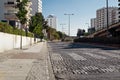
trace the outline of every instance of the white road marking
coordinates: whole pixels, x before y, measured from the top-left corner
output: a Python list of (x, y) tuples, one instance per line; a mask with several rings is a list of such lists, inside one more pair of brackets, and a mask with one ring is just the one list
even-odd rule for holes
[(90, 53), (85, 52), (81, 54), (85, 54), (88, 55), (97, 59), (105, 59), (107, 58), (103, 56)]
[(82, 56), (79, 55), (74, 53), (68, 53), (69, 57), (70, 56), (75, 60), (88, 60)]
[(58, 61), (63, 60), (62, 56), (59, 54), (55, 53), (54, 52), (51, 56), (53, 60)]
[(115, 54), (106, 52), (97, 52), (104, 55), (106, 55), (112, 57), (114, 57), (120, 59), (120, 55)]
[(112, 50), (112, 52), (120, 54), (120, 50)]

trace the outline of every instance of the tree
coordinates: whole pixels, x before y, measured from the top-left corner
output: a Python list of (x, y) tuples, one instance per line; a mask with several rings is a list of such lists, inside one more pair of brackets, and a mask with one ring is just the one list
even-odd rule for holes
[(63, 33), (59, 31), (57, 31), (58, 36), (59, 34), (59, 36), (61, 40), (64, 36), (64, 33)]
[(83, 36), (85, 34), (85, 30), (83, 29), (78, 29), (77, 36), (78, 37)]
[(59, 31), (55, 31), (57, 30), (48, 26), (47, 28), (48, 38), (50, 40), (58, 39), (56, 40), (63, 39), (65, 35), (64, 33), (63, 35), (63, 33)]
[(42, 33), (43, 30), (44, 18), (42, 14), (43, 13), (36, 13), (35, 15), (31, 17), (31, 19), (29, 29), (30, 32), (34, 33), (35, 40), (36, 38), (40, 38), (42, 40), (44, 36), (43, 31)]
[(43, 23), (43, 29), (47, 29), (49, 27), (47, 23), (48, 23), (48, 22), (44, 20)]
[(43, 35), (42, 31), (42, 27), (39, 23), (35, 28), (33, 32), (34, 33), (36, 38), (40, 38), (42, 42), (42, 40), (44, 35)]
[(25, 7), (27, 6), (28, 0), (22, 0), (21, 2), (18, 0), (17, 0), (18, 2), (17, 7), (19, 10), (17, 14), (16, 15), (20, 21), (21, 25), (21, 36), (20, 45), (20, 49), (22, 49), (22, 31), (23, 25), (24, 27), (27, 21), (26, 14), (27, 16), (27, 11)]
[(30, 32), (33, 32), (35, 28), (38, 24), (42, 27), (43, 27), (44, 19), (43, 15), (41, 14), (43, 13), (36, 13), (35, 15), (31, 17), (31, 19), (29, 29)]
[(28, 0), (23, 0), (17, 4), (17, 8), (19, 9), (18, 13), (16, 15), (20, 21), (20, 22), (23, 26), (27, 21), (27, 20), (26, 16), (28, 11), (27, 11), (25, 7), (27, 6)]

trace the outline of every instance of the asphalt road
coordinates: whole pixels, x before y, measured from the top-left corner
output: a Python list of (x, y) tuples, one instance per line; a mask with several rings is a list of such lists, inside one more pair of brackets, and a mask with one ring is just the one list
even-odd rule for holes
[(120, 49), (116, 49), (108, 48), (104, 47), (85, 44), (80, 44), (60, 42), (49, 42), (48, 45), (49, 45), (49, 49), (51, 61), (53, 69), (53, 70), (56, 80), (120, 80)]

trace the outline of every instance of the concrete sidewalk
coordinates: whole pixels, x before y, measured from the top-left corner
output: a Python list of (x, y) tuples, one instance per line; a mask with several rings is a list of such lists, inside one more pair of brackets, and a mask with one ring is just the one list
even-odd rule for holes
[[(49, 55), (47, 48), (47, 43), (45, 42), (41, 42), (39, 43), (38, 43), (30, 47), (23, 48), (23, 50), (14, 50), (1, 54), (0, 55), (0, 80), (54, 80), (54, 76), (53, 74), (51, 65)], [(3, 59), (1, 59), (1, 55), (2, 57)], [(4, 58), (3, 57), (4, 55)]]

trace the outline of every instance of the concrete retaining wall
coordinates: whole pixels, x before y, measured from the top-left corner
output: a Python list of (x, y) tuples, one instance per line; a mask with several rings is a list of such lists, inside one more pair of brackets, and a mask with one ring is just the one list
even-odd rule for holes
[[(0, 52), (5, 52), (3, 51), (10, 50), (16, 48), (20, 48), (20, 41), (21, 37), (18, 35), (14, 35), (0, 32)], [(24, 46), (31, 45), (35, 43), (34, 40), (34, 38), (33, 38), (22, 36), (22, 46)], [(38, 40), (37, 38), (36, 43)]]

